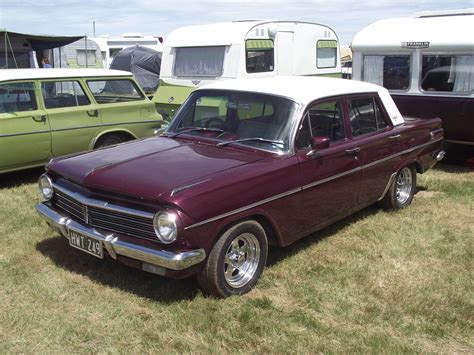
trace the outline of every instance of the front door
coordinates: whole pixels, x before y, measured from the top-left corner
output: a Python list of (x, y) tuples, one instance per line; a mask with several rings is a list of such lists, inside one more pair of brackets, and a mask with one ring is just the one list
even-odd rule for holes
[[(342, 101), (336, 99), (330, 101), (322, 102), (312, 105), (308, 111), (298, 134), (296, 142), (303, 181), (303, 201), (304, 207), (302, 211), (306, 226), (306, 233), (340, 218), (356, 207), (360, 181), (360, 168), (355, 143), (347, 139), (343, 118)], [(310, 145), (311, 137), (324, 137), (330, 140), (329, 147), (314, 151)]]
[(42, 164), (49, 159), (51, 152), (51, 137), (50, 126), (45, 111), (39, 108), (37, 98), (34, 82), (22, 82), (20, 83), (12, 83), (0, 84), (0, 171), (13, 170), (17, 168)]
[(44, 103), (47, 110), (52, 132), (52, 152), (54, 156), (59, 156), (82, 151), (88, 150), (90, 143), (95, 135), (100, 131), (102, 123), (99, 111), (86, 94), (79, 81), (73, 80), (68, 81), (46, 81), (41, 83)]

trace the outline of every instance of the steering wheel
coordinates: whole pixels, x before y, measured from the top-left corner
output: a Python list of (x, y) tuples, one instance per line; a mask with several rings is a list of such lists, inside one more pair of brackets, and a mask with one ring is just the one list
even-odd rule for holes
[(222, 130), (225, 126), (225, 122), (224, 120), (217, 117), (213, 117), (208, 120), (207, 120), (205, 124), (205, 128), (210, 128), (213, 122), (214, 123), (218, 123), (218, 125), (214, 125), (211, 127), (218, 128), (222, 128)]

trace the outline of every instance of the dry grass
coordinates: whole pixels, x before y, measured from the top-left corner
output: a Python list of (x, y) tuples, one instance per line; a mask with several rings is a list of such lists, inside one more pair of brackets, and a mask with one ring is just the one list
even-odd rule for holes
[(36, 215), (34, 209), (37, 199), (35, 182), (40, 170), (0, 176), (0, 229), (2, 245), (0, 252), (0, 353), (73, 352), (235, 352), (431, 352), (437, 353), (474, 352), (473, 334), (474, 308), (473, 296), (474, 172), (445, 165), (441, 166), (418, 178), (419, 191), (411, 207), (399, 212), (386, 212), (374, 206), (286, 249), (271, 249), (267, 267), (256, 289), (247, 296), (218, 300), (203, 297), (193, 279), (174, 281), (131, 269), (112, 262), (99, 260), (68, 247), (64, 239), (51, 232)]

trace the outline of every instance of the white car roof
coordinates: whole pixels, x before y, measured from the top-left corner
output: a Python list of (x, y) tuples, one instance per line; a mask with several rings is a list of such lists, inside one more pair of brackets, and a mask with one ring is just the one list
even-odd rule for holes
[(34, 68), (30, 69), (0, 69), (0, 81), (23, 80), (28, 80), (60, 78), (81, 77), (96, 77), (119, 76), (125, 76), (130, 77), (133, 73), (118, 70), (100, 69), (79, 69), (57, 68), (50, 68), (46, 69), (40, 68)]
[(402, 124), (404, 120), (389, 93), (385, 88), (374, 84), (353, 80), (334, 78), (321, 77), (287, 76), (276, 77), (243, 79), (238, 79), (219, 81), (203, 86), (197, 90), (211, 89), (226, 90), (232, 90), (267, 94), (286, 97), (305, 106), (316, 100), (336, 96), (361, 93), (378, 93), (394, 125)]

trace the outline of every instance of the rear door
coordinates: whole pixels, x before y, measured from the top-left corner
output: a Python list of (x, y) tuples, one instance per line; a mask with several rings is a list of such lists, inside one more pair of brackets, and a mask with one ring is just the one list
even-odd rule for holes
[[(326, 224), (346, 214), (357, 206), (357, 199), (360, 182), (360, 167), (356, 152), (356, 143), (348, 139), (343, 117), (343, 100), (337, 98), (311, 105), (302, 124), (297, 136), (296, 143), (297, 155), (300, 162), (301, 171), (303, 178), (303, 208), (301, 212), (306, 223), (305, 230), (310, 230)], [(310, 145), (311, 137), (325, 137), (330, 139), (329, 148), (313, 151)]]
[(96, 107), (86, 93), (79, 79), (71, 79), (69, 80), (53, 80), (43, 81), (41, 84), (44, 105), (47, 110), (52, 132), (52, 152), (54, 156), (59, 156), (76, 152), (88, 150), (90, 143), (100, 129), (102, 125), (100, 114)]
[(44, 163), (49, 159), (51, 152), (51, 134), (48, 120), (45, 111), (38, 106), (36, 82), (29, 82), (4, 83), (0, 85), (0, 171), (13, 170), (18, 167), (34, 165)]
[(401, 135), (392, 126), (377, 94), (368, 94), (349, 98), (348, 105), (351, 135), (356, 147), (359, 149), (358, 156), (361, 166), (361, 178), (360, 189), (358, 197), (358, 203), (366, 205), (376, 201), (381, 197), (387, 187), (391, 176), (395, 171), (398, 162), (401, 158), (398, 154), (400, 150), (400, 141)]

